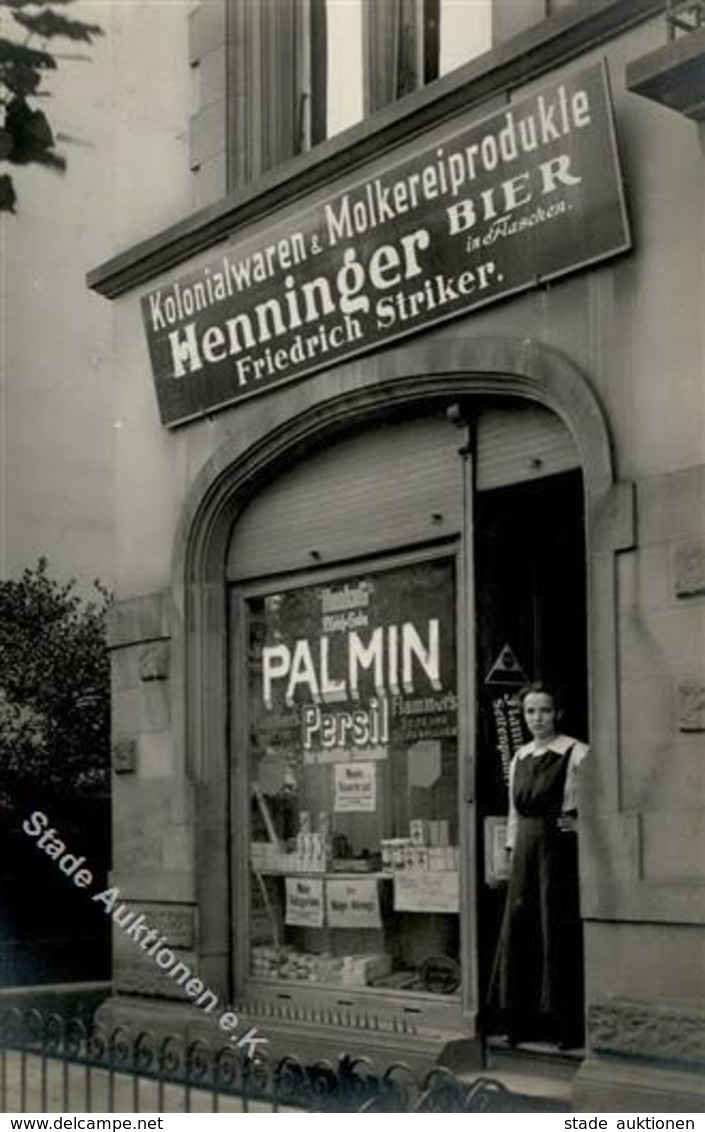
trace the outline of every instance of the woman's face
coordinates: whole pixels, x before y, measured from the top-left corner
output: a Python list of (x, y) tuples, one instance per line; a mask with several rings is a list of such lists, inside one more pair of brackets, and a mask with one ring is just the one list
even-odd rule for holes
[(556, 733), (556, 710), (552, 696), (545, 692), (530, 692), (525, 698), (523, 704), (524, 718), (529, 731), (535, 740), (545, 741), (554, 737)]

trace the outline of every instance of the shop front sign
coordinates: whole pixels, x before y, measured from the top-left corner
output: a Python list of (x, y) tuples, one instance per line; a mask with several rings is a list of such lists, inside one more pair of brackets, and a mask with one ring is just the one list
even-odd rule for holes
[(475, 121), (390, 168), (388, 163), (372, 163), (358, 181), (269, 228), (265, 236), (231, 244), (186, 274), (147, 293), (142, 300), (143, 318), (162, 420), (172, 426), (315, 371), (626, 250), (630, 241), (613, 127), (606, 67), (597, 63), (481, 121)]

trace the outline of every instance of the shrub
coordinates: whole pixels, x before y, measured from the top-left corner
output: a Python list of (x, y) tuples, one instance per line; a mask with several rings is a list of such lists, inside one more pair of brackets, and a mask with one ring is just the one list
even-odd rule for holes
[(46, 559), (41, 557), (35, 569), (26, 569), (18, 580), (0, 581), (0, 810), (14, 809), (18, 803), (45, 795), (77, 802), (107, 795), (109, 784), (110, 746), (110, 676), (105, 634), (105, 617), (110, 598), (104, 587), (95, 581), (93, 600), (83, 600), (76, 592), (74, 581), (62, 585), (48, 576)]

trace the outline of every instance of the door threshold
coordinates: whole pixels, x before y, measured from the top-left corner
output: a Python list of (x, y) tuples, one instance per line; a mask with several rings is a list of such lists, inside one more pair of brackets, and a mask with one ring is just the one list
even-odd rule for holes
[(534, 1041), (511, 1045), (505, 1037), (494, 1036), (484, 1039), (485, 1066), (490, 1070), (501, 1069), (569, 1080), (575, 1075), (585, 1056), (584, 1048), (559, 1049), (557, 1045), (546, 1042)]
[(543, 1056), (553, 1056), (563, 1059), (581, 1061), (585, 1055), (585, 1049), (581, 1047), (571, 1047), (565, 1050), (554, 1043), (539, 1041), (528, 1041), (511, 1044), (506, 1036), (491, 1036), (485, 1039), (486, 1048), (501, 1051), (520, 1051)]

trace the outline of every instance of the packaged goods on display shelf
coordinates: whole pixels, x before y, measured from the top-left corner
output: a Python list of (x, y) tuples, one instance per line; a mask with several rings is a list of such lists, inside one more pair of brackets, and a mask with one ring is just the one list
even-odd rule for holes
[(296, 840), (295, 862), (294, 871), (301, 871), (324, 872), (329, 862), (330, 855), (327, 840), (319, 833), (300, 833)]
[(344, 957), (342, 976), (342, 984), (346, 986), (362, 986), (369, 985), (372, 980), (391, 973), (391, 957), (385, 953), (372, 953), (374, 954), (348, 956)]
[(251, 962), (252, 975), (262, 978), (275, 978), (292, 981), (325, 983), (343, 986), (366, 986), (374, 979), (388, 974), (391, 970), (391, 958), (384, 954), (368, 954), (341, 956), (334, 956), (328, 952), (317, 954), (299, 951), (290, 946), (276, 947), (270, 945), (253, 947)]
[(447, 820), (442, 820), (438, 821), (428, 821), (428, 844), (432, 847), (444, 847), (449, 845), (449, 824)]
[(410, 838), (397, 838), (392, 840), (392, 867), (396, 869), (405, 867), (406, 861), (406, 851), (410, 844)]
[(251, 867), (256, 871), (276, 870), (281, 853), (278, 847), (270, 842), (252, 842), (250, 848)]
[(277, 977), (282, 966), (293, 949), (285, 946), (262, 945), (253, 947), (251, 954), (251, 969), (253, 975), (265, 978)]
[(283, 852), (278, 846), (263, 842), (252, 842), (250, 849), (251, 868), (256, 872), (291, 873), (311, 872), (318, 873), (325, 872), (330, 863), (330, 855), (327, 841), (321, 834), (298, 834), (296, 841), (296, 848), (294, 852)]
[(410, 837), (412, 845), (417, 846), (427, 846), (429, 843), (429, 829), (428, 831), (429, 822), (424, 819), (412, 819), (410, 822)]
[[(459, 864), (459, 846), (437, 845), (427, 846), (413, 843), (412, 839), (406, 838), (382, 839), (380, 846), (383, 872), (392, 872), (403, 870), (457, 871)], [(439, 837), (439, 831), (436, 830), (434, 836)], [(438, 826), (448, 823), (434, 823)], [(445, 835), (441, 830), (440, 837)]]

